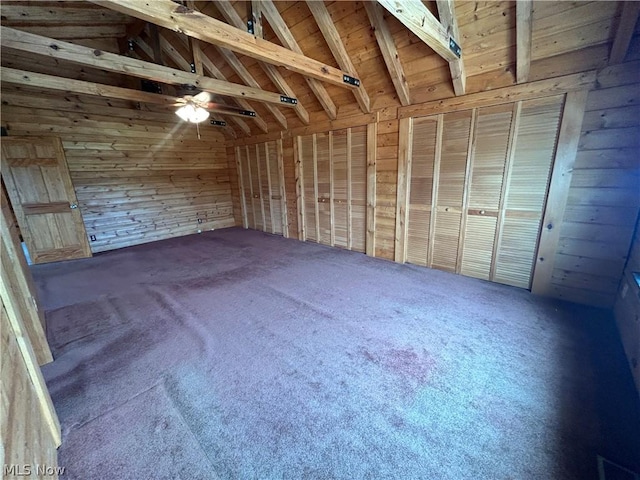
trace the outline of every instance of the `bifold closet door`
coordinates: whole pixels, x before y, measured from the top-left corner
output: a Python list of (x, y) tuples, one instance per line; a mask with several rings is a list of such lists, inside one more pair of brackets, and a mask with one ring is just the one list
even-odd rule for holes
[(302, 239), (363, 252), (365, 251), (366, 231), (367, 159), (367, 127), (354, 127), (325, 133), (296, 137), (296, 158), (299, 200), (302, 228)]
[(428, 256), (432, 203), (432, 197), (434, 182), (434, 167), (436, 163), (436, 153), (438, 130), (438, 116), (415, 119), (413, 126), (412, 155), (410, 178), (408, 214), (407, 261), (414, 264), (425, 266), (429, 265)]
[(405, 198), (405, 227), (400, 229), (401, 240), (399, 260), (529, 289), (556, 146), (565, 95), (411, 119), (407, 131), (409, 150), (402, 167), (406, 173), (406, 194), (399, 187), (399, 207)]
[(280, 140), (255, 145), (236, 148), (236, 159), (241, 195), (241, 203), (244, 227), (286, 236), (288, 232), (287, 223), (283, 171), (282, 145)]
[(470, 164), (469, 173), (468, 202), (466, 210), (466, 220), (463, 243), (461, 268), (460, 273), (468, 276), (490, 280), (494, 246), (504, 176), (510, 142), (514, 105), (506, 104), (495, 107), (477, 109), (474, 142), (474, 148), (469, 159)]
[(505, 178), (505, 185), (496, 241), (494, 268), (491, 279), (497, 282), (524, 288), (530, 288), (541, 226), (556, 147), (564, 101), (564, 95), (521, 102), (517, 111), (517, 126), (512, 148), (513, 152)]
[(463, 213), (464, 192), (467, 161), (473, 117), (473, 111), (464, 111), (442, 115), (442, 138), (440, 159), (436, 185), (434, 217), (434, 223), (431, 266), (445, 271), (460, 272), (460, 253), (461, 228)]

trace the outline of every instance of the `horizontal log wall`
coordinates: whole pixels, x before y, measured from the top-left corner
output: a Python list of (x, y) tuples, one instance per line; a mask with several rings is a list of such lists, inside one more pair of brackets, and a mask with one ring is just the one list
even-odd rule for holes
[(50, 95), (7, 88), (3, 93), (2, 122), (11, 136), (59, 136), (62, 140), (71, 176), (76, 192), (88, 235), (95, 235), (95, 241), (90, 242), (93, 253), (233, 225), (234, 217), (231, 195), (230, 169), (226, 159), (224, 138), (218, 129), (205, 123), (200, 126), (202, 139), (198, 139), (195, 125), (183, 123), (168, 112), (133, 110), (126, 102), (87, 97)]
[(621, 276), (627, 258), (637, 216), (640, 209), (640, 91), (638, 83), (639, 60), (604, 69), (597, 75), (597, 88), (589, 93), (563, 221), (560, 227), (560, 241), (555, 255), (551, 289), (551, 296), (576, 302), (608, 307), (613, 305)]

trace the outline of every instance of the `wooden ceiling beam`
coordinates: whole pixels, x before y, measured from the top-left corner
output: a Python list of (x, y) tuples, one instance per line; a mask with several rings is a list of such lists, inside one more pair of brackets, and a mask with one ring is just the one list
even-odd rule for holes
[(240, 30), (230, 25), (174, 2), (170, 0), (155, 0), (151, 2), (144, 0), (92, 0), (92, 2), (110, 9), (133, 16), (207, 42), (218, 45), (262, 61), (283, 67), (305, 76), (315, 78), (345, 88), (359, 88), (344, 81), (344, 72), (297, 52), (293, 52), (276, 44), (267, 41)]
[(453, 38), (446, 29), (435, 17), (420, 0), (376, 0), (381, 5), (395, 17), (421, 40), (434, 50), (436, 53), (449, 62), (457, 60), (460, 56), (452, 50), (451, 39), (459, 46), (458, 39)]
[[(452, 37), (458, 41), (462, 38), (459, 32), (457, 20), (455, 13), (455, 9), (454, 0), (436, 0), (440, 21), (443, 26)], [(454, 90), (456, 96), (464, 95), (466, 86), (466, 76), (463, 59), (460, 57), (449, 62), (449, 64)]]
[(395, 88), (398, 99), (403, 107), (411, 104), (409, 87), (399, 56), (394, 40), (386, 23), (380, 6), (373, 2), (363, 2), (371, 24), (374, 29), (375, 36), (393, 84)]
[[(357, 78), (358, 74), (330, 15), (323, 1), (307, 0), (307, 5), (339, 66), (343, 70), (349, 72), (351, 77)], [(370, 100), (368, 94), (361, 83), (359, 89), (352, 91), (363, 113), (371, 113)]]
[(625, 1), (622, 5), (622, 10), (617, 29), (615, 35), (609, 59), (609, 65), (617, 64), (623, 62), (626, 56), (640, 12), (640, 2), (636, 1)]
[(531, 60), (532, 44), (533, 0), (520, 0), (516, 2), (516, 79), (517, 83), (526, 83), (529, 78)]
[[(158, 94), (101, 84), (20, 70), (5, 67), (1, 67), (2, 83), (53, 90), (109, 98), (159, 105), (173, 108), (180, 99), (172, 96)], [(221, 105), (207, 110), (221, 114), (242, 116), (234, 107)]]
[(135, 59), (48, 38), (5, 27), (0, 27), (0, 39), (2, 46), (20, 51), (38, 54), (127, 75), (135, 76), (149, 80), (172, 84), (191, 84), (210, 92), (226, 96), (243, 98), (290, 107), (295, 106), (285, 101), (282, 95), (194, 74)]
[[(281, 42), (294, 53), (302, 55), (302, 51), (290, 30), (276, 7), (271, 0), (263, 0), (261, 5), (263, 13), (272, 28)], [(305, 77), (308, 85), (331, 120), (337, 119), (337, 107), (322, 84), (313, 78)], [(222, 0), (220, 4), (228, 3), (228, 0)]]
[[(283, 92), (288, 96), (295, 98), (296, 94), (275, 66), (267, 63), (259, 62), (259, 64), (263, 70), (269, 77), (272, 82)], [(225, 0), (214, 2), (218, 10), (228, 23), (238, 28), (243, 28), (244, 22), (240, 17), (237, 12), (229, 2)], [(299, 101), (294, 108), (296, 113), (300, 119), (305, 125), (309, 125), (309, 113)]]
[(36, 87), (47, 89), (70, 92), (95, 96), (120, 99), (136, 102), (150, 103), (158, 105), (171, 106), (176, 103), (178, 98), (170, 96), (157, 94), (96, 83), (19, 70), (5, 67), (1, 67), (1, 74), (2, 82), (17, 85)]

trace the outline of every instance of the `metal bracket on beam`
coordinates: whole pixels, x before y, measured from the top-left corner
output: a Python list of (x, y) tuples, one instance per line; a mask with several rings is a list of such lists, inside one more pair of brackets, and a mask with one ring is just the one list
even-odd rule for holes
[(344, 76), (343, 74), (343, 82), (354, 86), (360, 86), (360, 80), (356, 78), (345, 74)]
[(299, 101), (295, 98), (290, 97), (281, 95), (280, 98), (281, 103), (286, 103), (296, 105), (298, 102)]
[(127, 42), (129, 52), (134, 50), (134, 43), (133, 39), (128, 39)]
[(247, 22), (247, 29), (248, 33), (252, 34), (253, 36), (254, 32), (254, 27), (252, 19), (249, 19)]
[(213, 120), (212, 121), (211, 119), (210, 124), (214, 126), (224, 127), (227, 125), (225, 121)]
[(238, 113), (245, 116), (254, 117), (256, 116), (256, 113), (253, 111), (243, 110), (239, 110)]
[(449, 47), (452, 52), (459, 58), (461, 57), (461, 48), (457, 43), (452, 37), (449, 37)]
[(195, 63), (190, 63), (191, 74), (192, 73), (196, 73), (196, 68)]

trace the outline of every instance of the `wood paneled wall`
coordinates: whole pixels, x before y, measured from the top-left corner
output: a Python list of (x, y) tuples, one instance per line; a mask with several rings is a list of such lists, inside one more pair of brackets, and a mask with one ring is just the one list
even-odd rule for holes
[(201, 139), (197, 138), (196, 126), (183, 123), (166, 112), (146, 110), (132, 110), (127, 102), (88, 97), (48, 95), (44, 93), (7, 88), (3, 90), (2, 120), (10, 135), (45, 136), (59, 136), (62, 140), (72, 180), (88, 235), (95, 235), (95, 240), (90, 242), (92, 252), (98, 252), (233, 225), (234, 219), (231, 196), (230, 171), (226, 156), (224, 138), (217, 128), (205, 124), (201, 126)]
[[(399, 159), (406, 153), (407, 119), (432, 114), (444, 114), (442, 128), (452, 136), (463, 111), (473, 108), (507, 108), (509, 117), (513, 117), (514, 101), (521, 100), (517, 127), (519, 140), (509, 146), (510, 120), (499, 138), (488, 132), (477, 132), (473, 149), (482, 156), (483, 142), (487, 143), (487, 163), (493, 161), (491, 150), (497, 141), (505, 141), (502, 163), (496, 167), (498, 183), (482, 184), (488, 171), (482, 171), (474, 186), (493, 194), (497, 221), (501, 222), (501, 235), (494, 236), (481, 261), (488, 262), (487, 275), (501, 282), (529, 288), (531, 262), (537, 250), (540, 215), (547, 208), (545, 192), (549, 181), (549, 164), (540, 166), (533, 159), (532, 150), (547, 149), (546, 163), (555, 155), (554, 141), (563, 147), (558, 154), (566, 160), (556, 175), (556, 184), (571, 179), (562, 190), (563, 213), (551, 226), (558, 241), (544, 259), (549, 278), (545, 283), (545, 294), (581, 303), (611, 307), (629, 246), (636, 216), (640, 207), (637, 152), (639, 133), (637, 59), (631, 57), (626, 64), (606, 68), (595, 74), (581, 74), (469, 95), (464, 97), (397, 108), (387, 106), (371, 115), (359, 115), (318, 123), (312, 126), (230, 142), (242, 146), (282, 138), (285, 149), (299, 136), (308, 136), (314, 133), (323, 138), (343, 128), (372, 124), (376, 127), (375, 168), (374, 229), (371, 235), (375, 244), (375, 256), (394, 260), (397, 256), (396, 244), (398, 228), (403, 228), (405, 220), (397, 215), (399, 198), (398, 183), (406, 182), (406, 173), (399, 166)], [(441, 176), (439, 190), (428, 195), (438, 208), (463, 208), (448, 197), (458, 197), (456, 190), (460, 177), (475, 171), (464, 172), (455, 166), (456, 144), (443, 146), (438, 172)], [(440, 218), (440, 235), (434, 235), (432, 267), (456, 270), (448, 257), (451, 244), (459, 244), (461, 229), (447, 229), (446, 210)], [(290, 201), (296, 196), (295, 182), (290, 176), (300, 155), (284, 155), (285, 182), (290, 220), (301, 218)], [(558, 123), (565, 108), (552, 97), (559, 98), (572, 89), (591, 89), (584, 106), (585, 95), (572, 94), (564, 131), (558, 132)], [(467, 193), (467, 208), (473, 214), (490, 207), (483, 204), (472, 209), (479, 190)], [(506, 154), (513, 156), (509, 171), (504, 170)], [(492, 256), (500, 260), (491, 268)], [(236, 217), (236, 225), (242, 225), (241, 218)], [(533, 188), (529, 195), (518, 195)], [(473, 257), (473, 244), (468, 258)], [(503, 182), (505, 173), (510, 181)]]
[(555, 257), (552, 278), (551, 295), (571, 301), (609, 307), (613, 305), (633, 234), (635, 221), (640, 207), (640, 89), (639, 84), (640, 60), (635, 60), (622, 65), (607, 68), (598, 73), (597, 88), (589, 93), (575, 162), (572, 173), (566, 208), (560, 231), (560, 240)]
[(29, 271), (25, 267), (15, 230), (12, 226), (12, 219), (3, 193), (1, 218), (2, 228), (2, 251), (0, 291), (0, 350), (2, 354), (0, 370), (0, 434), (2, 445), (0, 452), (0, 463), (7, 478), (57, 478), (57, 449), (61, 440), (60, 425), (39, 366), (52, 360), (51, 353), (47, 344), (37, 305), (33, 296)]

